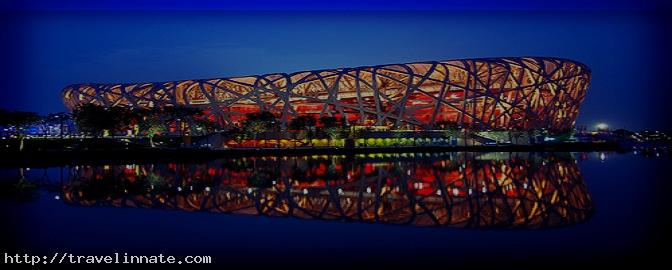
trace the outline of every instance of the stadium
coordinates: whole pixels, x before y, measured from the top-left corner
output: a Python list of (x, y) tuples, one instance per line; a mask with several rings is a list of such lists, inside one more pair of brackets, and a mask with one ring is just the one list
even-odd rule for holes
[(240, 125), (248, 113), (267, 111), (273, 113), (285, 128), (294, 117), (305, 115), (318, 117), (331, 116), (340, 119), (347, 125), (360, 126), (386, 126), (393, 129), (430, 129), (438, 123), (452, 123), (484, 129), (525, 129), (544, 128), (561, 130), (573, 127), (590, 80), (590, 69), (583, 64), (566, 59), (539, 57), (507, 57), (501, 58), (467, 59), (355, 67), (223, 78), (144, 83), (84, 83), (67, 86), (62, 92), (63, 101), (70, 111), (84, 104), (95, 104), (108, 107), (117, 106), (144, 108), (183, 106), (202, 109), (221, 128), (226, 129)]

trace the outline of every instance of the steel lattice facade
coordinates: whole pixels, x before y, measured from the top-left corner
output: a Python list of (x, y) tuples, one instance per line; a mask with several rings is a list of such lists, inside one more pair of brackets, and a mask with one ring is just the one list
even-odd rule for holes
[(211, 115), (223, 127), (230, 127), (244, 120), (245, 114), (263, 110), (273, 112), (285, 127), (297, 115), (333, 116), (355, 125), (376, 126), (387, 125), (395, 128), (430, 127), (440, 121), (471, 125), (486, 129), (505, 128), (542, 128), (565, 129), (573, 127), (590, 80), (590, 69), (583, 64), (569, 60), (556, 58), (523, 57), (519, 58), (497, 58), (438, 61), (307, 71), (226, 78), (131, 84), (77, 84), (66, 87), (62, 94), (67, 108), (73, 109), (80, 105), (91, 103), (107, 106), (128, 106), (146, 108), (162, 106), (188, 106), (201, 108)]

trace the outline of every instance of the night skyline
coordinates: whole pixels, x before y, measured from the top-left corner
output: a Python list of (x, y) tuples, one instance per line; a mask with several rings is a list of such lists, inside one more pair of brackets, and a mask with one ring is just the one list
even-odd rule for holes
[(431, 269), (438, 265), (462, 269), (603, 268), (610, 265), (637, 269), (665, 265), (671, 230), (667, 214), (672, 143), (670, 68), (672, 61), (672, 0), (425, 0), (349, 0), (333, 1), (299, 0), (0, 0), (0, 212), (4, 214), (1, 264), (47, 267), (188, 267), (295, 269)]
[[(665, 49), (669, 42), (663, 34), (667, 30), (664, 18), (648, 11), (654, 4), (637, 4), (633, 1), (620, 1), (610, 6), (600, 1), (584, 6), (571, 2), (567, 5), (583, 11), (558, 11), (556, 6), (522, 5), (513, 11), (492, 12), (493, 6), (463, 4), (450, 9), (442, 6), (418, 5), (418, 9), (439, 8), (445, 11), (371, 11), (375, 6), (351, 6), (359, 11), (334, 11), (344, 6), (312, 7), (323, 11), (298, 11), (291, 5), (285, 7), (293, 11), (274, 12), (268, 10), (284, 8), (261, 5), (258, 12), (248, 5), (219, 8), (249, 10), (244, 12), (222, 11), (159, 12), (137, 11), (141, 6), (88, 6), (77, 1), (66, 1), (65, 12), (51, 5), (14, 7), (6, 5), (1, 28), (4, 35), (16, 37), (2, 45), (3, 56), (7, 63), (3, 68), (4, 97), (0, 102), (0, 108), (34, 111), (43, 114), (66, 110), (59, 94), (66, 85), (76, 83), (125, 83), (225, 77), (307, 70), (433, 60), (495, 57), (538, 56), (560, 57), (578, 61), (591, 67), (593, 78), (576, 124), (590, 127), (599, 122), (607, 122), (614, 128), (642, 129), (671, 127), (665, 117), (670, 96), (664, 85), (665, 62), (669, 55)], [(96, 11), (72, 11), (78, 6)], [(10, 9), (23, 11), (10, 14)]]

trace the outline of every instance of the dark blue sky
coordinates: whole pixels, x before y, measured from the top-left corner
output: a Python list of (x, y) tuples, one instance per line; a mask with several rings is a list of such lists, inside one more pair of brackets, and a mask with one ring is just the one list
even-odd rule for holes
[(194, 0), (187, 1), (181, 0), (31, 0), (0, 0), (0, 8), (15, 10), (202, 10), (206, 9), (213, 10), (345, 10), (457, 10), (493, 10), (497, 11), (506, 10), (647, 10), (670, 6), (669, 1), (661, 0), (574, 0), (552, 1), (526, 0), (420, 0), (416, 1), (400, 0), (347, 0), (331, 1), (297, 0)]
[[(228, 6), (209, 1), (196, 1), (202, 5), (185, 6), (176, 2), (157, 6), (156, 1), (146, 0), (131, 4), (114, 5), (104, 0), (99, 5), (70, 0), (59, 6), (53, 3), (22, 5), (2, 3), (3, 13), (0, 19), (2, 68), (0, 107), (45, 113), (65, 110), (60, 99), (60, 90), (67, 84), (83, 82), (131, 82), (205, 78), (416, 61), (459, 58), (510, 56), (552, 56), (573, 59), (587, 64), (593, 70), (593, 80), (579, 118), (578, 124), (591, 125), (603, 120), (615, 128), (622, 127), (637, 129), (653, 127), (669, 128), (667, 101), (671, 96), (665, 83), (669, 46), (667, 20), (656, 2), (602, 1), (585, 4), (581, 1), (569, 1), (563, 6), (543, 6), (532, 2), (504, 10), (493, 1), (483, 1), (481, 6), (460, 0), (453, 8), (435, 0), (423, 5), (397, 1), (384, 5), (379, 0), (368, 6), (360, 1), (347, 1), (331, 6), (316, 6), (305, 1), (295, 1), (289, 4), (267, 4), (254, 0)], [(210, 12), (195, 11), (204, 7), (219, 9)]]

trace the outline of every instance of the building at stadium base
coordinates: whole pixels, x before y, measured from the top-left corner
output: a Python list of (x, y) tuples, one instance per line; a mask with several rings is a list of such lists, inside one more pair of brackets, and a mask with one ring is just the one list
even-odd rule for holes
[(62, 93), (64, 102), (69, 109), (91, 103), (106, 106), (128, 106), (138, 108), (148, 108), (172, 106), (184, 106), (200, 108), (221, 128), (226, 129), (240, 124), (248, 113), (270, 111), (278, 118), (283, 128), (294, 118), (303, 114), (317, 117), (330, 116), (343, 120), (345, 125), (364, 126), (385, 126), (395, 129), (428, 129), (439, 123), (452, 123), (484, 129), (521, 129), (544, 128), (562, 130), (573, 127), (590, 80), (589, 67), (574, 61), (556, 58), (533, 57), (499, 58), (450, 60), (331, 69), (224, 78), (145, 83), (118, 83), (110, 84), (88, 83), (67, 86)]

